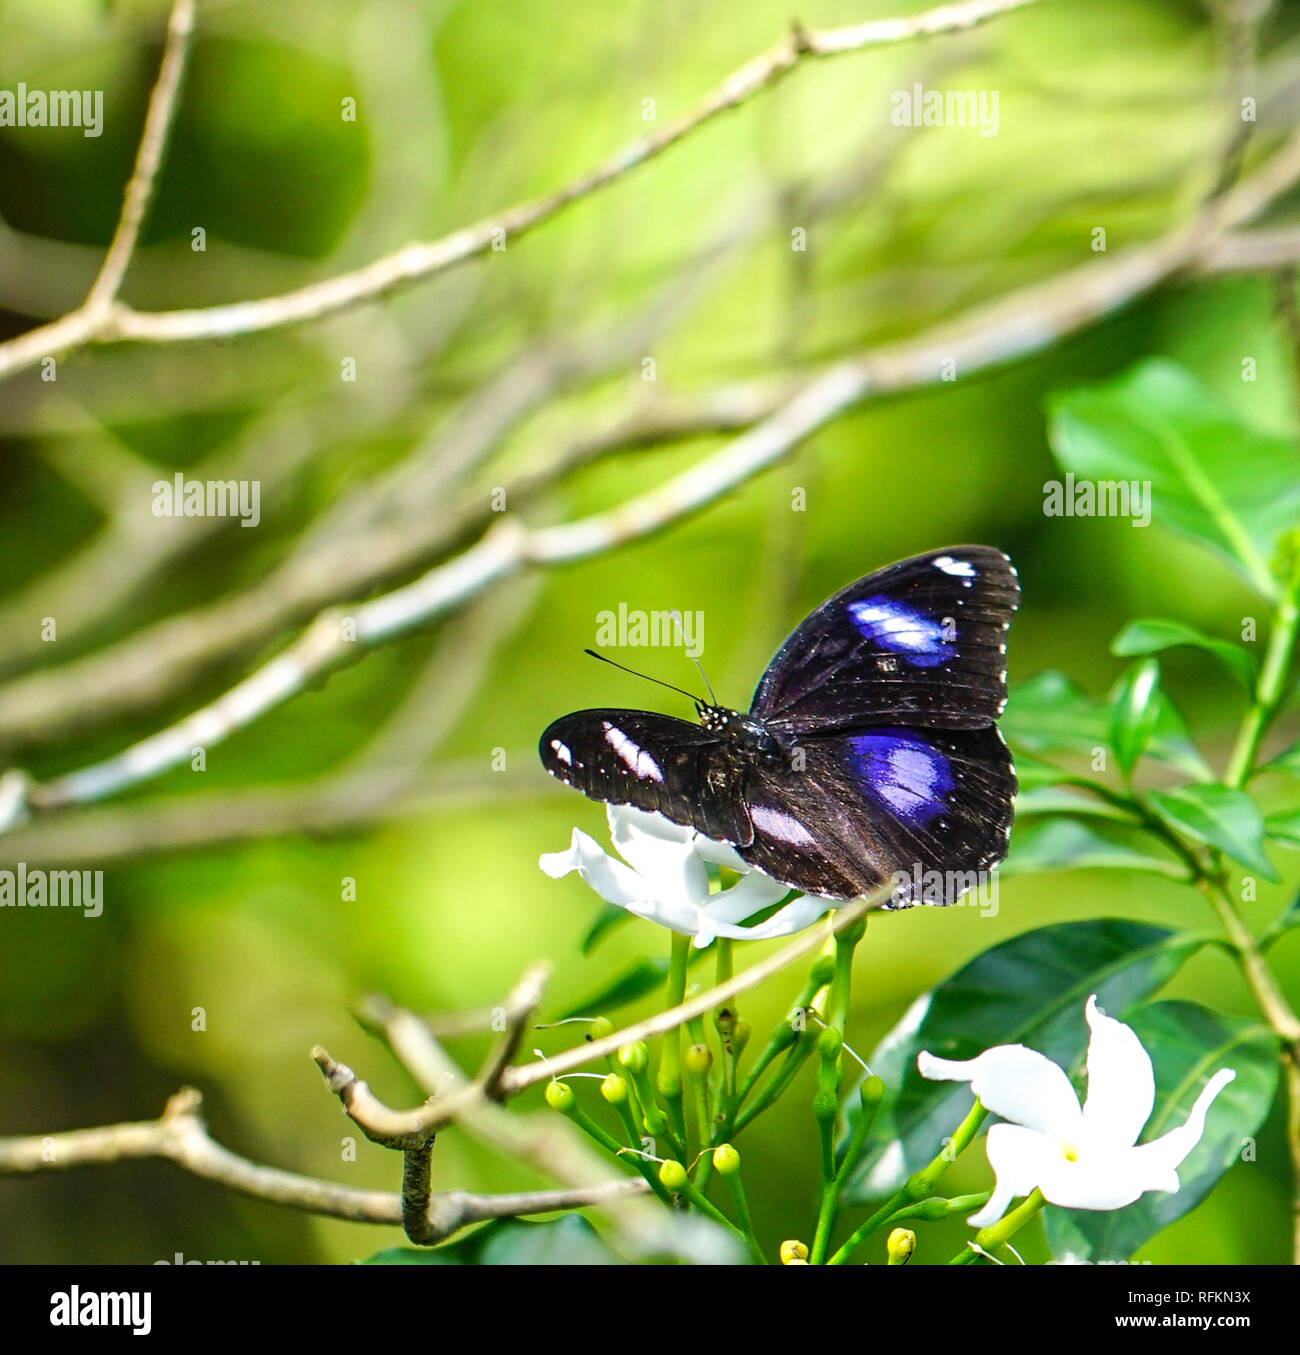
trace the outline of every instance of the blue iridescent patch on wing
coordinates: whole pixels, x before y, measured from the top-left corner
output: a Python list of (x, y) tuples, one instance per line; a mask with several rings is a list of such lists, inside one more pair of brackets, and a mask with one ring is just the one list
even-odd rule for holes
[(881, 648), (902, 655), (909, 664), (918, 667), (934, 667), (954, 657), (956, 652), (942, 622), (919, 612), (892, 598), (880, 595), (848, 603), (846, 608), (854, 624), (863, 636)]
[(856, 777), (899, 818), (912, 827), (925, 827), (945, 810), (947, 796), (955, 787), (949, 760), (916, 732), (903, 729), (880, 729), (849, 737), (851, 764)]

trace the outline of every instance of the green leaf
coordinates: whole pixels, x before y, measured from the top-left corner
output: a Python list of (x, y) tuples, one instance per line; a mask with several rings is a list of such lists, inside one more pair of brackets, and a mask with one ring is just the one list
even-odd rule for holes
[(622, 925), (630, 921), (634, 915), (627, 910), (612, 904), (603, 904), (600, 910), (589, 926), (581, 941), (581, 952), (584, 957), (589, 956), (605, 937)]
[(1015, 813), (1017, 822), (1028, 817), (1063, 816), (1106, 819), (1134, 826), (1140, 822), (1139, 816), (1118, 804), (1069, 785), (1056, 784), (1020, 790), (1015, 801)]
[(1263, 1121), (1275, 1095), (1278, 1072), (1278, 1042), (1272, 1030), (1257, 1022), (1218, 1014), (1196, 1003), (1164, 1000), (1139, 1007), (1126, 1017), (1153, 1060), (1157, 1087), (1155, 1107), (1141, 1138), (1145, 1143), (1183, 1124), (1197, 1095), (1215, 1072), (1229, 1066), (1238, 1076), (1220, 1091), (1209, 1112), (1204, 1135), (1177, 1172), (1182, 1186), (1176, 1193), (1148, 1193), (1131, 1205), (1117, 1211), (1089, 1211), (1049, 1208), (1044, 1216), (1048, 1242), (1057, 1258), (1068, 1254), (1093, 1263), (1127, 1260), (1147, 1240), (1200, 1203), (1223, 1175), (1240, 1157), (1244, 1140), (1253, 1136)]
[(1099, 919), (1053, 925), (1017, 936), (977, 956), (914, 1005), (867, 1061), (886, 1082), (890, 1092), (869, 1138), (862, 1165), (854, 1175), (848, 1198), (861, 1202), (889, 1194), (938, 1151), (973, 1103), (965, 1085), (926, 1081), (916, 1070), (916, 1054), (923, 1049), (946, 1058), (969, 1058), (997, 1044), (1025, 1043), (1068, 1068), (1082, 1055), (1088, 1036), (1083, 1008), (1091, 993), (1109, 1012), (1122, 1013), (1157, 990), (1209, 937), (1118, 919)]
[(1265, 820), (1265, 830), (1266, 836), (1291, 848), (1300, 848), (1300, 810), (1290, 810), (1269, 814)]
[(1300, 741), (1268, 762), (1261, 770), (1286, 774), (1294, 776), (1300, 776)]
[(1108, 716), (1104, 704), (1078, 691), (1069, 678), (1058, 671), (1046, 671), (1011, 688), (1008, 703), (1000, 724), (1007, 737), (1013, 744), (1033, 752), (1070, 752), (1091, 755), (1094, 748), (1107, 742)]
[(1161, 358), (1140, 364), (1115, 382), (1068, 391), (1051, 402), (1048, 434), (1061, 467), (1085, 481), (1149, 482), (1153, 519), (1225, 556), (1265, 597), (1276, 598), (1279, 587), (1269, 567), (1280, 534), (1294, 525), (1300, 513), (1300, 477), (1295, 473), (1295, 443), (1252, 427), (1180, 365)]
[(998, 870), (1003, 877), (1069, 869), (1125, 869), (1157, 874), (1180, 880), (1189, 878), (1184, 864), (1165, 852), (1164, 846), (1146, 835), (1104, 832), (1093, 825), (1063, 818), (1054, 818), (1040, 822), (1032, 822), (1014, 832), (1009, 857)]
[(1200, 783), (1166, 791), (1151, 791), (1150, 802), (1161, 818), (1174, 829), (1205, 845), (1216, 847), (1234, 860), (1272, 881), (1280, 878), (1266, 855), (1263, 844), (1264, 822), (1261, 812), (1252, 797), (1244, 791), (1211, 783)]
[(1112, 642), (1112, 653), (1123, 658), (1154, 654), (1173, 647), (1185, 646), (1199, 649), (1211, 655), (1249, 692), (1253, 692), (1257, 674), (1257, 667), (1254, 656), (1236, 644), (1208, 637), (1198, 630), (1181, 622), (1158, 619), (1140, 619), (1127, 624)]
[(1121, 684), (1112, 707), (1110, 742), (1124, 777), (1130, 777), (1134, 767), (1142, 755), (1155, 729), (1160, 710), (1161, 698), (1158, 660), (1148, 658), (1132, 668)]
[[(1033, 763), (1026, 763), (1026, 753), (1060, 752), (1075, 753), (1092, 759), (1097, 749), (1109, 746), (1113, 718), (1109, 704), (1080, 693), (1068, 677), (1058, 671), (1047, 671), (1011, 688), (1008, 706), (999, 724), (1015, 749), (1018, 773), (1025, 764), (1034, 776)], [(1196, 779), (1209, 779), (1211, 773), (1191, 741), (1180, 715), (1162, 692), (1154, 729), (1147, 750), (1147, 755), (1167, 763)]]
[(1037, 758), (1020, 750), (1015, 756), (1014, 762), (1019, 788), (1022, 793), (1042, 788), (1051, 787), (1076, 779), (1074, 774), (1047, 761)]
[(554, 1019), (563, 1020), (578, 1016), (596, 1016), (622, 1007), (637, 1000), (665, 984), (668, 965), (667, 958), (641, 958), (611, 977), (593, 992), (564, 1010)]

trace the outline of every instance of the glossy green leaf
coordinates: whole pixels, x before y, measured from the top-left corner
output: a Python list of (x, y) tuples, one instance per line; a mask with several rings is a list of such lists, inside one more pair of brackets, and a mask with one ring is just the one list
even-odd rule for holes
[(1155, 654), (1174, 647), (1192, 647), (1211, 655), (1248, 691), (1254, 690), (1257, 668), (1254, 656), (1236, 644), (1208, 637), (1198, 630), (1181, 622), (1161, 619), (1140, 619), (1127, 624), (1112, 642), (1112, 653), (1123, 658)]
[(1094, 1263), (1127, 1260), (1146, 1241), (1201, 1202), (1224, 1173), (1239, 1159), (1266, 1116), (1275, 1093), (1278, 1075), (1278, 1041), (1273, 1031), (1259, 1022), (1220, 1015), (1196, 1003), (1164, 1000), (1139, 1007), (1125, 1017), (1153, 1060), (1157, 1089), (1154, 1109), (1141, 1138), (1146, 1143), (1184, 1123), (1195, 1099), (1211, 1076), (1223, 1067), (1233, 1068), (1237, 1077), (1218, 1094), (1209, 1112), (1203, 1137), (1179, 1169), (1180, 1190), (1147, 1194), (1131, 1205), (1116, 1211), (1086, 1211), (1049, 1208), (1044, 1215), (1048, 1242), (1057, 1258), (1067, 1255)]
[(1149, 798), (1154, 809), (1172, 828), (1202, 844), (1218, 848), (1234, 860), (1272, 881), (1276, 881), (1279, 876), (1266, 855), (1263, 844), (1264, 819), (1254, 799), (1244, 791), (1216, 784), (1194, 784), (1167, 791), (1152, 791)]
[(1268, 815), (1265, 820), (1265, 832), (1268, 837), (1292, 848), (1300, 848), (1300, 809), (1295, 810), (1282, 811)]
[(1096, 825), (1058, 817), (1018, 827), (1012, 837), (1010, 855), (998, 870), (1003, 877), (1069, 869), (1124, 869), (1157, 874), (1176, 879), (1188, 879), (1187, 868), (1160, 843), (1146, 834), (1123, 833), (1114, 829), (1104, 831)]
[(1131, 670), (1122, 681), (1112, 708), (1110, 742), (1122, 772), (1127, 779), (1144, 751), (1155, 729), (1160, 710), (1161, 696), (1158, 662), (1154, 659), (1146, 659)]
[(665, 984), (667, 973), (667, 958), (641, 958), (615, 974), (597, 989), (561, 1012), (556, 1019), (567, 1019), (577, 1016), (593, 1016), (605, 1014), (637, 1000)]
[(607, 936), (631, 920), (634, 915), (624, 908), (611, 904), (604, 904), (588, 928), (581, 941), (581, 953), (588, 957)]
[(1209, 938), (1120, 919), (1098, 919), (1052, 925), (1017, 936), (980, 954), (915, 1004), (867, 1061), (886, 1082), (890, 1092), (871, 1134), (864, 1159), (851, 1184), (851, 1198), (860, 1201), (885, 1196), (940, 1150), (973, 1102), (965, 1085), (927, 1081), (916, 1071), (916, 1055), (922, 1048), (946, 1058), (969, 1058), (994, 1045), (1025, 1043), (1069, 1068), (1086, 1047), (1085, 1001), (1093, 993), (1109, 1012), (1122, 1013), (1157, 990)]
[(1295, 448), (1292, 440), (1254, 429), (1183, 367), (1162, 358), (1145, 361), (1114, 382), (1069, 391), (1050, 402), (1050, 441), (1062, 468), (1083, 480), (1149, 483), (1152, 519), (1208, 547), (1228, 560), (1267, 598), (1277, 597), (1278, 587), (1269, 565), (1280, 534), (1294, 525), (1300, 513), (1300, 477), (1295, 472)]

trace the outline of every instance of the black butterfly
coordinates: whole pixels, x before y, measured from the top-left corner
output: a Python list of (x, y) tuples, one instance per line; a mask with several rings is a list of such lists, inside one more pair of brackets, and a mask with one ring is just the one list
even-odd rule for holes
[(1005, 856), (1017, 783), (1010, 755), (994, 722), (1005, 707), (1005, 638), (1020, 596), (1016, 572), (1003, 552), (984, 546), (961, 546), (902, 560), (850, 584), (809, 615), (786, 640), (759, 681), (748, 716), (697, 700), (700, 725), (655, 713), (615, 709), (583, 710), (558, 719), (542, 734), (539, 752), (547, 771), (595, 800), (647, 809), (731, 845), (755, 868), (796, 889), (836, 900), (862, 896), (894, 878), (891, 906), (956, 900), (950, 889), (935, 897), (907, 887), (902, 880), (970, 877), (957, 893)]

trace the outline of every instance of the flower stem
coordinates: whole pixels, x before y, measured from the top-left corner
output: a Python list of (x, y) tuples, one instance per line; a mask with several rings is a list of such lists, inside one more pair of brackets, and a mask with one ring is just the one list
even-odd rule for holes
[(921, 1201), (931, 1195), (933, 1186), (939, 1178), (973, 1140), (987, 1112), (977, 1099), (949, 1142), (927, 1165), (914, 1173), (907, 1183), (868, 1218), (831, 1257), (826, 1264), (839, 1265), (847, 1263), (859, 1246), (872, 1234), (888, 1222), (899, 1209)]
[[(657, 1080), (657, 1086), (667, 1105), (671, 1125), (678, 1139), (685, 1145), (687, 1138), (683, 1102), (683, 1090), (681, 1060), (681, 1027), (675, 1027), (663, 1036)], [(681, 1006), (685, 996), (686, 974), (691, 942), (689, 937), (673, 933), (667, 981), (667, 1010)]]
[[(973, 1241), (976, 1246), (991, 1253), (1004, 1244), (1045, 1206), (1046, 1201), (1039, 1190), (1035, 1189), (1020, 1205), (997, 1222), (979, 1231)], [(981, 1256), (968, 1244), (961, 1253), (951, 1259), (950, 1265), (975, 1264)]]

